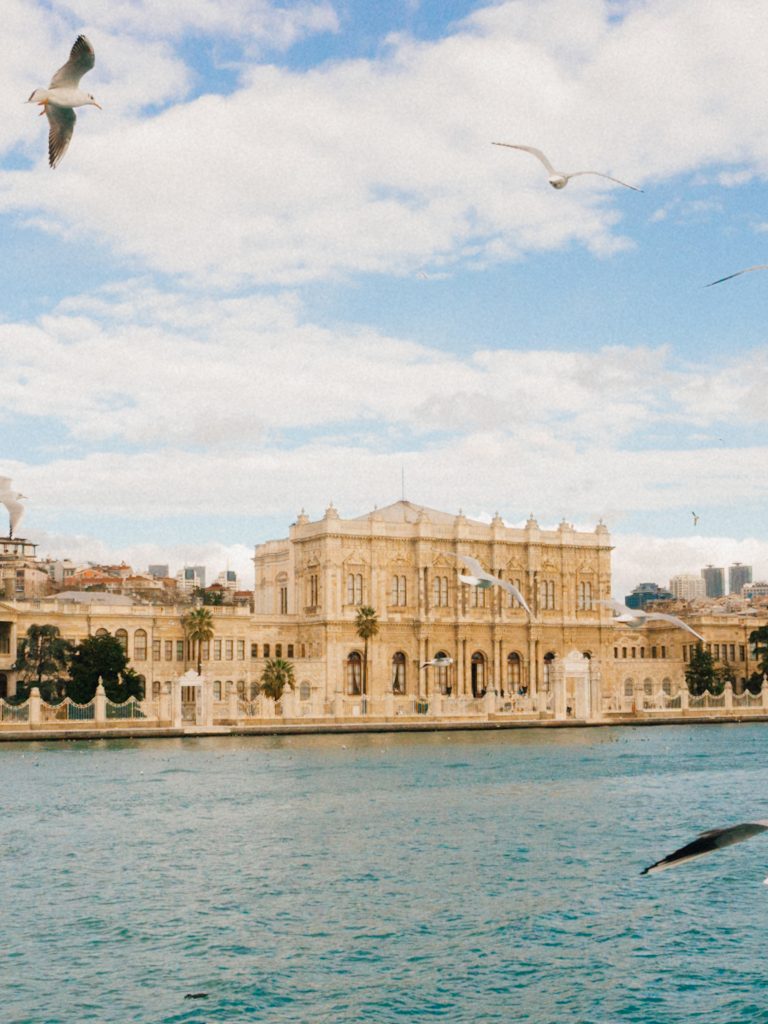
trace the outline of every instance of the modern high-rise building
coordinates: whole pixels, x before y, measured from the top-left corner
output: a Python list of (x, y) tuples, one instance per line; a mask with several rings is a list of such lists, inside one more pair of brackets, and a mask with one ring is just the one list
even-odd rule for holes
[(705, 582), (706, 597), (715, 598), (724, 596), (725, 590), (724, 576), (724, 568), (709, 565), (701, 570), (701, 575)]
[(685, 600), (691, 600), (706, 596), (706, 585), (704, 580), (701, 575), (689, 574), (678, 574), (671, 578), (669, 588), (675, 598)]
[(729, 583), (728, 590), (729, 594), (741, 594), (744, 584), (751, 583), (753, 577), (752, 566), (742, 564), (737, 562), (730, 566), (728, 572), (728, 577)]
[(656, 583), (650, 582), (639, 583), (630, 594), (625, 596), (625, 602), (628, 607), (634, 609), (644, 609), (648, 603), (659, 600), (668, 600), (672, 599), (673, 595), (670, 591), (660, 587)]

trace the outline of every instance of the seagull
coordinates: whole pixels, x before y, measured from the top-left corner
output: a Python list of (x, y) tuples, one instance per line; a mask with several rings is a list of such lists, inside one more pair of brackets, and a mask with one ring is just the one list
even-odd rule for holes
[(461, 560), (474, 575), (459, 575), (459, 580), (465, 584), (478, 587), (484, 590), (497, 585), (512, 595), (526, 611), (531, 618), (533, 613), (518, 588), (508, 581), (495, 576), (485, 571), (477, 560), (469, 556), (450, 553), (446, 553)]
[[(768, 820), (759, 820), (752, 822), (746, 822), (723, 828), (714, 829), (703, 832), (694, 840), (643, 870), (640, 874), (647, 874), (660, 872), (706, 855), (718, 849), (741, 842), (768, 830)], [(767, 878), (764, 884), (768, 884)]]
[(49, 134), (49, 163), (51, 168), (55, 168), (63, 157), (71, 140), (76, 120), (75, 107), (93, 105), (102, 109), (92, 95), (78, 88), (81, 77), (94, 67), (95, 57), (92, 45), (82, 33), (76, 39), (67, 62), (54, 74), (48, 89), (35, 89), (27, 102), (36, 103), (43, 108), (40, 113), (47, 115), (50, 127)]
[(587, 170), (568, 173), (557, 171), (543, 152), (535, 147), (497, 142), (493, 142), (492, 145), (502, 146), (527, 152), (533, 155), (543, 164), (549, 175), (548, 180), (551, 186), (556, 189), (563, 189), (571, 178), (583, 175), (596, 175), (607, 179), (635, 191), (642, 192), (642, 190), (601, 172)]
[(0, 477), (0, 503), (4, 504), (9, 513), (10, 521), (9, 538), (13, 538), (14, 532), (19, 524), (25, 512), (25, 508), (19, 501), (27, 497), (19, 492), (14, 491), (11, 487), (11, 479), (7, 477)]
[(693, 511), (692, 510), (691, 514), (693, 518), (693, 524), (694, 526), (698, 525), (699, 519), (700, 521), (700, 516), (698, 515)]
[(613, 621), (631, 628), (643, 628), (648, 620), (660, 620), (668, 622), (691, 633), (700, 641), (704, 642), (704, 637), (699, 634), (678, 617), (670, 614), (659, 612), (647, 612), (643, 610), (631, 609), (621, 602), (612, 599), (595, 602), (613, 608), (617, 616)]
[(729, 280), (746, 273), (758, 270), (768, 269), (768, 265), (756, 265), (744, 269), (711, 282), (704, 286), (709, 287), (723, 282)]
[(448, 656), (441, 656), (437, 655), (431, 660), (427, 661), (420, 666), (421, 670), (431, 665), (439, 668), (443, 667), (447, 667), (454, 664), (454, 659)]

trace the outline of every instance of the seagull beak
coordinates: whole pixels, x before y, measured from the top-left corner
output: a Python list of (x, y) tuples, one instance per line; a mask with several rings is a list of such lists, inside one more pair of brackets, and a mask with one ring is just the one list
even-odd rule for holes
[(92, 105), (96, 106), (98, 109), (103, 110), (103, 109), (99, 103), (94, 100), (93, 102), (92, 100)]

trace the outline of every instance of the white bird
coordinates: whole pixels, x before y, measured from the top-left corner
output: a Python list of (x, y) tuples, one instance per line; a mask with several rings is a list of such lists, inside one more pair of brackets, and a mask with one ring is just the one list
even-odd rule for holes
[(692, 510), (691, 514), (693, 518), (693, 524), (694, 526), (698, 525), (699, 519), (700, 521), (700, 516), (698, 515), (693, 511)]
[(81, 90), (78, 85), (83, 75), (93, 68), (95, 61), (94, 49), (88, 39), (82, 33), (76, 39), (67, 62), (54, 74), (48, 89), (35, 89), (27, 102), (36, 103), (42, 107), (41, 114), (46, 113), (49, 123), (49, 163), (51, 168), (55, 168), (64, 155), (70, 143), (76, 121), (75, 107), (93, 105), (102, 109), (92, 95)]
[(709, 283), (704, 287), (709, 287), (734, 278), (743, 274), (758, 270), (768, 269), (768, 265), (756, 265), (744, 269)]
[(551, 186), (556, 189), (563, 189), (571, 178), (584, 175), (596, 175), (635, 191), (642, 192), (643, 190), (630, 185), (623, 181), (601, 172), (587, 170), (568, 173), (556, 170), (543, 152), (535, 147), (497, 142), (492, 142), (493, 145), (520, 150), (532, 154), (543, 164), (549, 175), (548, 180)]
[(420, 666), (421, 669), (431, 666), (440, 668), (443, 667), (447, 667), (454, 664), (454, 659), (446, 655), (442, 656), (438, 655), (431, 660), (427, 661)]
[(27, 496), (13, 490), (11, 486), (11, 479), (6, 477), (0, 477), (0, 502), (5, 506), (9, 513), (10, 521), (9, 537), (13, 539), (14, 531), (19, 524), (25, 512), (25, 508), (19, 501)]
[(621, 602), (612, 599), (595, 602), (612, 607), (616, 613), (615, 623), (619, 623), (633, 629), (638, 628), (643, 628), (648, 620), (660, 620), (668, 622), (687, 631), (703, 642), (704, 638), (678, 617), (667, 613), (659, 612), (648, 612), (637, 609), (631, 609)]
[(752, 822), (746, 822), (724, 828), (713, 829), (703, 832), (694, 840), (643, 870), (641, 874), (657, 873), (706, 855), (724, 847), (738, 843), (768, 830), (768, 820), (759, 820)]
[(483, 569), (479, 561), (469, 556), (451, 553), (446, 553), (461, 560), (474, 575), (459, 575), (459, 580), (468, 585), (475, 586), (481, 589), (489, 589), (494, 586), (498, 586), (512, 595), (526, 611), (531, 618), (533, 613), (518, 588), (508, 581), (495, 576)]

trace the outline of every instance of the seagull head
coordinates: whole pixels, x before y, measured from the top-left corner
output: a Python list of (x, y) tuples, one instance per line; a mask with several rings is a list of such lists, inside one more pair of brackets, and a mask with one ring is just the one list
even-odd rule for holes
[(554, 188), (559, 190), (564, 188), (568, 182), (568, 178), (562, 175), (555, 174), (548, 178), (549, 184)]
[(101, 110), (103, 109), (99, 103), (95, 99), (92, 94), (88, 94), (88, 102), (84, 105), (92, 105), (96, 107)]

